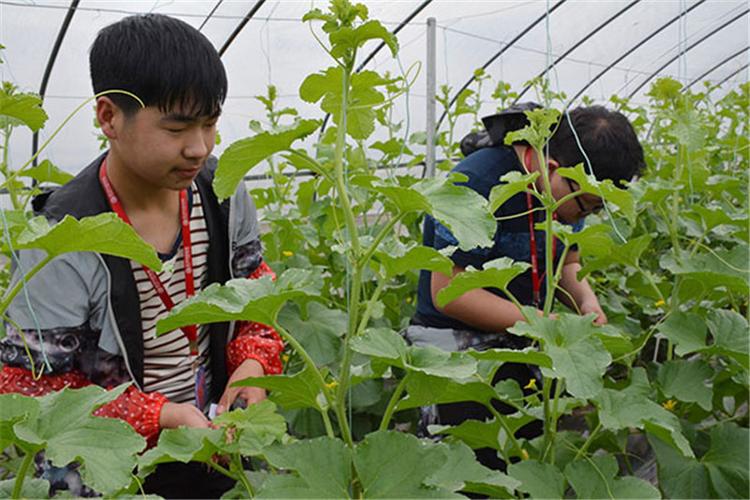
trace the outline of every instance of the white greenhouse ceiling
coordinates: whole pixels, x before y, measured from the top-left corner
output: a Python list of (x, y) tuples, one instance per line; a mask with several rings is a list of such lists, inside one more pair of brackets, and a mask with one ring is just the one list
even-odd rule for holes
[[(407, 99), (400, 99), (396, 111), (407, 120), (412, 131), (424, 130), (425, 93), (426, 19), (435, 18), (437, 25), (437, 83), (452, 86), (451, 96), (469, 82), (476, 68), (485, 67), (493, 83), (483, 86), (481, 95), (487, 115), (497, 108), (490, 95), (496, 82), (503, 79), (520, 93), (526, 81), (545, 72), (549, 66), (550, 87), (580, 101), (583, 95), (603, 104), (614, 94), (644, 103), (650, 82), (661, 76), (670, 76), (699, 90), (704, 80), (723, 86), (715, 91), (719, 95), (748, 80), (748, 0), (539, 0), (535, 1), (365, 0), (372, 18), (379, 19), (391, 30), (399, 29), (400, 52), (397, 60), (385, 49), (369, 61), (367, 67), (396, 74), (419, 72)], [(99, 29), (130, 14), (154, 12), (175, 16), (200, 29), (222, 53), (229, 80), (229, 93), (219, 128), (223, 141), (216, 149), (217, 154), (234, 141), (250, 134), (249, 120), (263, 120), (262, 106), (252, 96), (265, 93), (267, 84), (277, 85), (281, 105), (296, 107), (302, 116), (320, 118), (317, 109), (301, 101), (296, 93), (305, 76), (329, 66), (329, 60), (300, 17), (312, 7), (324, 8), (328, 2), (283, 0), (178, 0), (104, 1), (0, 0), (0, 43), (6, 47), (0, 54), (2, 79), (18, 86), (23, 91), (40, 93), (44, 82), (44, 106), (50, 118), (38, 141), (42, 144), (73, 110), (92, 95), (88, 74), (88, 50)], [(43, 156), (65, 170), (75, 173), (99, 152), (91, 104), (74, 116), (47, 148)], [(29, 133), (17, 132), (11, 144), (11, 165), (19, 165), (32, 155), (32, 139)], [(521, 100), (536, 100), (532, 89)], [(374, 43), (363, 52), (363, 58), (378, 45)]]

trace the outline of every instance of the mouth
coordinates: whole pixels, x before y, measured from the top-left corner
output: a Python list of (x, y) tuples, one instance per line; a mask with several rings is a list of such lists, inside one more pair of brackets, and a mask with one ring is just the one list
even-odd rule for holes
[(200, 165), (199, 167), (187, 168), (178, 168), (174, 170), (177, 176), (186, 179), (191, 179), (198, 175), (201, 169)]

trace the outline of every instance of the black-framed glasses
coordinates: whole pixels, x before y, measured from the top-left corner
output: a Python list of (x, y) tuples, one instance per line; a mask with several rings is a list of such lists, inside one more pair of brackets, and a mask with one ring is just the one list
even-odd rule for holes
[[(581, 217), (591, 214), (597, 213), (602, 210), (604, 206), (600, 203), (590, 208), (585, 207), (580, 199), (580, 195), (573, 198), (575, 201), (580, 211)], [(572, 194), (578, 191), (578, 188), (574, 184), (572, 180), (566, 177), (564, 177)]]

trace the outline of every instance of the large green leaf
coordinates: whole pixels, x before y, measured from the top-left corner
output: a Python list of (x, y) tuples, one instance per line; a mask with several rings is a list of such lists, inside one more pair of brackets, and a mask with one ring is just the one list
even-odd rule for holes
[(265, 458), (272, 467), (294, 471), (294, 475), (290, 477), (281, 475), (269, 477), (264, 483), (259, 496), (269, 498), (350, 498), (349, 488), (352, 478), (352, 452), (341, 440), (322, 437), (269, 448), (265, 453)]
[(618, 206), (631, 223), (635, 221), (636, 214), (633, 196), (627, 190), (621, 189), (616, 187), (611, 180), (607, 179), (599, 181), (592, 175), (586, 174), (583, 164), (579, 164), (571, 168), (558, 168), (557, 173), (576, 182), (579, 186), (581, 192), (592, 194), (603, 199), (605, 203), (612, 203)]
[(449, 258), (432, 248), (423, 246), (415, 246), (400, 255), (395, 255), (389, 254), (384, 251), (376, 254), (384, 270), (387, 278), (392, 278), (404, 274), (408, 272), (422, 269), (442, 273), (446, 275), (451, 275), (453, 267), (453, 263)]
[(43, 127), (48, 117), (47, 113), (41, 108), (42, 102), (40, 97), (33, 94), (21, 93), (9, 95), (3, 88), (0, 88), (0, 118), (10, 118), (12, 124), (14, 119), (16, 121), (22, 123), (28, 127), (35, 133)]
[(474, 375), (477, 370), (477, 361), (465, 352), (447, 352), (441, 349), (431, 346), (420, 347), (412, 346), (408, 350), (408, 359), (405, 367), (411, 371), (417, 371), (429, 375), (447, 378), (458, 379), (465, 379)]
[(542, 368), (545, 374), (558, 378), (565, 378), (568, 391), (576, 397), (591, 398), (599, 392), (603, 385), (602, 377), (612, 358), (597, 335), (598, 328), (593, 324), (591, 315), (583, 316), (562, 313), (557, 319), (542, 318), (535, 315), (531, 318), (531, 323), (520, 322), (508, 330), (513, 333), (543, 340), (543, 350), (552, 361), (552, 369)]
[(489, 469), (478, 463), (474, 454), (468, 446), (460, 442), (456, 442), (449, 444), (440, 444), (435, 448), (435, 452), (441, 451), (447, 456), (443, 465), (431, 476), (424, 481), (425, 485), (448, 491), (458, 491), (486, 493), (492, 492), (492, 498), (512, 498), (512, 493), (520, 483), (507, 475)]
[(493, 187), (490, 193), (489, 201), (490, 205), (490, 211), (494, 213), (507, 201), (516, 194), (526, 191), (539, 175), (539, 172), (533, 172), (525, 175), (517, 171), (512, 171), (501, 177), (501, 183)]
[(81, 462), (83, 482), (102, 494), (115, 492), (130, 484), (132, 470), (136, 463), (136, 454), (146, 446), (145, 440), (135, 432), (129, 424), (117, 419), (95, 417), (91, 415), (93, 410), (117, 397), (127, 386), (108, 391), (94, 385), (79, 389), (64, 389), (39, 398), (40, 410), (38, 418), (15, 423), (14, 430), (19, 438), (46, 450), (46, 456), (55, 466), (64, 466), (74, 461)]
[(540, 462), (536, 460), (525, 460), (508, 466), (508, 475), (517, 480), (521, 483), (517, 490), (530, 494), (531, 498), (564, 498), (565, 480), (561, 472), (553, 465)]
[(748, 480), (748, 473), (750, 466), (748, 459), (750, 434), (747, 428), (743, 428), (729, 422), (723, 422), (712, 428), (710, 434), (710, 447), (700, 460), (682, 456), (661, 440), (649, 435), (649, 441), (657, 456), (659, 480), (660, 487), (670, 498), (747, 498), (750, 491), (750, 484)]
[(682, 356), (693, 352), (702, 350), (706, 345), (706, 339), (707, 327), (703, 318), (696, 314), (677, 311), (669, 316), (663, 323), (659, 325), (658, 331), (676, 345), (675, 350), (678, 355)]
[(330, 309), (317, 302), (311, 302), (307, 304), (306, 316), (302, 315), (299, 307), (295, 304), (289, 304), (280, 311), (278, 321), (281, 326), (297, 339), (318, 366), (325, 365), (337, 360), (341, 345), (341, 338), (347, 331), (347, 314), (337, 309)]
[(144, 242), (130, 225), (124, 222), (115, 213), (106, 213), (84, 218), (78, 220), (67, 215), (58, 223), (51, 226), (45, 217), (39, 216), (30, 220), (27, 229), (20, 234), (15, 245), (15, 249), (40, 249), (45, 251), (52, 257), (71, 252), (96, 252), (131, 259), (157, 271), (161, 269), (161, 263), (153, 247)]
[(473, 449), (485, 448), (500, 449), (498, 436), (502, 428), (501, 424), (497, 419), (487, 421), (471, 420), (467, 420), (456, 426), (429, 426), (430, 433), (434, 435), (442, 434), (448, 436), (452, 436), (459, 439)]
[(31, 178), (40, 183), (51, 183), (60, 185), (64, 185), (75, 177), (73, 175), (60, 169), (48, 160), (45, 160), (36, 166), (23, 170), (18, 176)]
[(274, 324), (281, 308), (287, 301), (298, 299), (309, 299), (318, 295), (321, 284), (317, 275), (312, 270), (290, 269), (280, 275), (275, 281), (268, 275), (255, 280), (235, 279), (228, 281), (225, 285), (213, 284), (191, 298), (176, 306), (165, 319), (160, 320), (157, 324), (157, 334), (162, 334), (186, 325), (239, 320), (248, 320), (270, 325)]
[(230, 145), (220, 157), (213, 183), (215, 193), (221, 200), (230, 197), (249, 170), (262, 161), (274, 154), (282, 151), (289, 150), (294, 142), (307, 136), (316, 130), (320, 125), (320, 121), (314, 120), (300, 120), (290, 128), (277, 132), (263, 132), (252, 137), (237, 141)]
[(750, 259), (750, 248), (747, 243), (740, 243), (730, 250), (719, 250), (709, 253), (699, 253), (695, 255), (691, 255), (686, 252), (681, 256), (678, 263), (671, 254), (665, 255), (660, 261), (661, 266), (686, 281), (690, 280), (700, 290), (709, 291), (715, 288), (729, 289), (747, 295), (750, 291), (750, 271), (747, 266)]
[[(20, 493), (20, 498), (28, 498), (32, 499), (37, 498), (50, 498), (50, 485), (49, 481), (43, 479), (26, 477)], [(15, 484), (16, 478), (0, 481), (0, 498), (11, 498)]]
[(310, 368), (305, 368), (304, 370), (293, 375), (276, 375), (260, 377), (254, 377), (235, 382), (232, 386), (241, 387), (251, 386), (264, 388), (271, 391), (270, 399), (285, 409), (308, 408), (320, 409), (320, 403), (318, 397), (321, 389), (314, 383), (314, 379)]
[(476, 380), (454, 380), (449, 378), (432, 376), (416, 371), (408, 374), (406, 388), (408, 397), (399, 402), (397, 410), (402, 410), (435, 404), (439, 404), (469, 401), (474, 401), (485, 405), (489, 404), (491, 400), (496, 398), (497, 394), (490, 384)]
[(630, 385), (623, 390), (604, 389), (593, 399), (599, 410), (599, 418), (604, 429), (616, 430), (632, 428), (644, 429), (670, 444), (687, 457), (693, 457), (693, 452), (687, 440), (682, 433), (679, 418), (650, 399), (651, 388), (644, 368), (634, 368), (632, 374), (632, 380)]
[(240, 409), (224, 413), (213, 420), (214, 425), (229, 426), (239, 429), (239, 438), (235, 438), (240, 453), (244, 456), (253, 456), (261, 454), (268, 446), (277, 441), (281, 440), (286, 433), (287, 428), (285, 418), (277, 413), (275, 404), (268, 400), (250, 405), (245, 409)]
[(160, 433), (157, 446), (149, 450), (138, 458), (139, 468), (139, 475), (144, 476), (150, 473), (161, 463), (178, 462), (186, 463), (191, 462), (209, 462), (217, 451), (222, 439), (223, 431), (219, 429), (205, 429), (181, 427), (176, 429), (163, 429)]
[(710, 380), (714, 374), (713, 368), (701, 360), (680, 360), (667, 361), (659, 367), (657, 379), (662, 390), (667, 397), (673, 397), (681, 401), (698, 403), (705, 411), (711, 411), (712, 406), (713, 390)]
[(641, 499), (652, 498), (661, 498), (659, 491), (649, 483), (635, 477), (617, 478), (618, 466), (616, 459), (612, 454), (602, 456), (595, 456), (589, 459), (570, 462), (565, 469), (565, 475), (575, 491), (578, 498), (607, 498), (624, 499), (637, 498)]
[(748, 358), (750, 339), (750, 329), (747, 321), (745, 317), (733, 311), (720, 309), (711, 311), (708, 316), (707, 321), (709, 329), (713, 337), (712, 351), (728, 356), (738, 361), (746, 370), (750, 368)]
[(25, 420), (37, 420), (40, 409), (39, 401), (34, 398), (25, 396), (18, 394), (10, 393), (0, 395), (0, 449), (4, 449), (8, 446), (14, 443), (18, 443), (18, 439), (13, 429), (13, 425), (17, 422)]
[(482, 270), (478, 270), (471, 268), (453, 277), (449, 285), (440, 290), (437, 295), (437, 304), (442, 307), (471, 290), (491, 287), (503, 289), (516, 277), (526, 271), (529, 267), (528, 263), (517, 262), (505, 257), (487, 262)]
[(482, 351), (476, 351), (470, 350), (466, 353), (478, 360), (489, 360), (493, 361), (531, 364), (546, 368), (552, 368), (552, 361), (548, 355), (533, 348), (529, 348), (521, 350), (509, 349), (490, 349)]
[(423, 484), (445, 463), (446, 457), (440, 453), (435, 453), (435, 444), (422, 441), (411, 435), (396, 432), (380, 431), (367, 436), (364, 441), (357, 445), (354, 461), (365, 498), (430, 498), (451, 496), (448, 491), (428, 487)]
[(363, 335), (353, 338), (350, 343), (351, 348), (356, 352), (382, 360), (391, 365), (403, 368), (406, 364), (408, 347), (404, 339), (399, 334), (392, 330), (387, 328), (373, 328), (365, 331)]

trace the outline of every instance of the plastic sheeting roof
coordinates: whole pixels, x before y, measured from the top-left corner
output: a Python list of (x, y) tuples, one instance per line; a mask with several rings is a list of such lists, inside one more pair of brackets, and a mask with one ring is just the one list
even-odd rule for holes
[[(371, 16), (392, 30), (415, 12), (420, 10), (398, 34), (401, 49), (397, 60), (386, 49), (377, 54), (367, 67), (398, 75), (426, 57), (426, 18), (437, 19), (437, 82), (453, 86), (454, 93), (469, 81), (474, 71), (502, 52), (486, 69), (494, 81), (506, 80), (519, 92), (525, 82), (565, 55), (549, 74), (552, 89), (566, 92), (571, 97), (580, 93), (603, 103), (613, 94), (624, 96), (633, 93), (634, 102), (645, 102), (646, 83), (659, 76), (671, 76), (688, 84), (707, 72), (704, 79), (716, 83), (727, 80), (717, 94), (748, 80), (748, 0), (574, 0), (538, 1), (366, 0)], [(223, 141), (214, 152), (218, 154), (234, 141), (250, 134), (247, 124), (252, 119), (264, 121), (262, 106), (252, 98), (263, 93), (270, 82), (278, 87), (280, 106), (295, 106), (305, 117), (320, 117), (319, 110), (301, 101), (296, 93), (305, 76), (332, 64), (300, 19), (311, 7), (326, 8), (326, 1), (143, 0), (139, 1), (80, 0), (60, 47), (47, 86), (44, 105), (51, 118), (39, 136), (42, 143), (76, 106), (92, 95), (88, 74), (88, 50), (100, 28), (133, 13), (157, 12), (177, 17), (200, 29), (220, 50), (251, 11), (258, 9), (227, 47), (223, 58), (229, 77), (229, 93), (219, 128)], [(48, 0), (0, 0), (0, 42), (6, 46), (2, 54), (1, 76), (26, 91), (39, 92), (45, 69), (71, 2)], [(99, 152), (90, 107), (77, 114), (41, 155), (67, 171), (77, 172)], [(425, 100), (425, 64), (407, 98), (400, 100), (396, 108), (399, 118), (408, 117), (411, 131), (424, 130)], [(18, 132), (11, 143), (12, 165), (19, 165), (31, 155), (31, 134)], [(495, 111), (490, 84), (481, 93), (487, 115)], [(549, 11), (549, 15), (530, 29), (531, 24)], [(373, 42), (362, 55), (376, 48)], [(531, 91), (523, 99), (535, 99)]]

